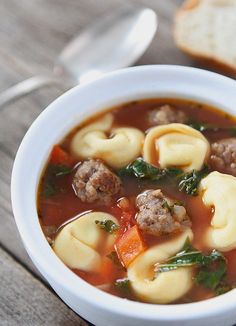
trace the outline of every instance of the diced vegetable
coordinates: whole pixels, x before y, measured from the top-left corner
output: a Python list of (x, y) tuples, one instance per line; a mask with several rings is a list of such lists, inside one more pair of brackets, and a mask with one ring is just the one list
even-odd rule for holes
[(122, 213), (120, 222), (121, 226), (121, 231), (124, 232), (129, 229), (133, 226), (134, 226), (135, 222), (134, 215), (135, 217), (135, 212), (131, 211), (128, 212), (124, 211)]
[(58, 145), (55, 145), (52, 150), (50, 158), (50, 163), (56, 165), (71, 166), (73, 162), (73, 160), (71, 156)]
[(105, 230), (106, 232), (111, 233), (112, 233), (118, 230), (119, 228), (119, 226), (111, 220), (105, 220), (103, 221), (95, 220), (95, 222), (100, 228)]
[(118, 240), (115, 245), (115, 248), (119, 258), (124, 266), (127, 268), (132, 261), (140, 254), (144, 251), (146, 247), (139, 231), (137, 226), (135, 225), (126, 231)]
[(122, 234), (127, 230), (136, 224), (135, 217), (136, 212), (136, 208), (133, 202), (127, 199), (128, 198), (123, 197), (118, 203), (116, 207), (119, 209), (120, 229), (120, 234)]
[(129, 202), (129, 206), (127, 206), (126, 205), (125, 210), (121, 208), (119, 202), (118, 203), (118, 204), (110, 208), (110, 213), (114, 216), (119, 220), (120, 226), (119, 233), (122, 234), (128, 229), (132, 227), (132, 226), (136, 224), (135, 219), (136, 209), (134, 205)]
[(130, 201), (127, 197), (124, 197), (122, 198), (118, 201), (117, 206), (123, 211), (130, 211), (130, 210), (132, 207)]

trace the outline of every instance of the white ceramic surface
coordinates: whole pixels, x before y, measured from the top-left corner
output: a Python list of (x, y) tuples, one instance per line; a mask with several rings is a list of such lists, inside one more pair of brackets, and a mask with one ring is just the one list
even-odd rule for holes
[(16, 157), (12, 174), (12, 202), (15, 219), (21, 236), (27, 251), (36, 266), (60, 297), (76, 312), (97, 326), (128, 326), (185, 325), (192, 326), (217, 325), (232, 326), (236, 321), (236, 289), (215, 298), (196, 303), (176, 305), (156, 305), (134, 302), (116, 297), (101, 291), (90, 285), (71, 272), (56, 256), (47, 242), (41, 230), (36, 211), (36, 194), (40, 175), (53, 145), (62, 139), (68, 131), (90, 115), (114, 105), (136, 99), (161, 97), (188, 98), (215, 105), (236, 116), (236, 82), (230, 79), (214, 73), (197, 69), (178, 66), (145, 66), (130, 68), (112, 73), (100, 79), (88, 84), (74, 88), (57, 99), (39, 116), (28, 131), (21, 144)]

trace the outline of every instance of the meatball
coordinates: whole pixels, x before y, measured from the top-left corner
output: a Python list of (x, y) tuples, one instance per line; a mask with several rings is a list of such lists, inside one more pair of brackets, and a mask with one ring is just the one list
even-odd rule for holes
[(158, 108), (159, 109), (154, 109), (151, 113), (149, 117), (149, 120), (151, 124), (156, 125), (163, 125), (171, 123), (185, 123), (187, 122), (187, 118), (186, 114), (182, 111), (178, 110), (174, 108), (169, 105), (163, 105)]
[(120, 178), (111, 171), (105, 164), (98, 160), (90, 159), (92, 160), (85, 161), (79, 166), (74, 177), (73, 182), (73, 187), (76, 194), (81, 200), (83, 202), (91, 203), (98, 200), (103, 204), (107, 204), (111, 202), (112, 197), (120, 192), (121, 188), (121, 182)]
[(224, 173), (228, 173), (234, 175), (232, 176), (236, 176), (236, 138), (226, 138), (212, 144), (211, 147), (211, 156), (210, 158), (212, 166), (217, 170)]
[(136, 217), (137, 223), (140, 229), (150, 234), (154, 235), (169, 234), (181, 230), (183, 227), (191, 225), (189, 218), (183, 205), (175, 202), (175, 201), (163, 195), (162, 191), (159, 189), (155, 190), (148, 190), (142, 193), (138, 196), (136, 200), (136, 204), (139, 210)]

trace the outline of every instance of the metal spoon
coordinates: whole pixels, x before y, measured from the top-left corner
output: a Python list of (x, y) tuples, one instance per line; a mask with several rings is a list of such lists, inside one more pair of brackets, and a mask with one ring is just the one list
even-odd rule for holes
[(11, 87), (0, 94), (0, 109), (6, 104), (31, 92), (43, 86), (54, 83), (63, 83), (71, 87), (81, 83), (89, 81), (113, 70), (128, 66), (134, 62), (142, 55), (149, 45), (153, 38), (157, 28), (157, 17), (155, 12), (148, 8), (132, 6), (128, 6), (117, 11), (109, 15), (102, 17), (94, 22), (89, 28), (85, 30), (65, 47), (55, 62), (52, 75), (40, 75), (32, 77)]

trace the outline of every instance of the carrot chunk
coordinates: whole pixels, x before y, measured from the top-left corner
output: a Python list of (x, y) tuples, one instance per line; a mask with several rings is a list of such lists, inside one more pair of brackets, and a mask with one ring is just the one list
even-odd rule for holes
[(137, 224), (129, 229), (118, 239), (116, 245), (115, 243), (115, 248), (117, 252), (119, 258), (124, 266), (127, 268), (132, 261), (141, 253), (145, 250), (146, 247), (144, 242), (138, 229)]
[(50, 163), (57, 165), (60, 165), (71, 166), (73, 162), (72, 157), (58, 145), (55, 145), (52, 150), (50, 158)]

